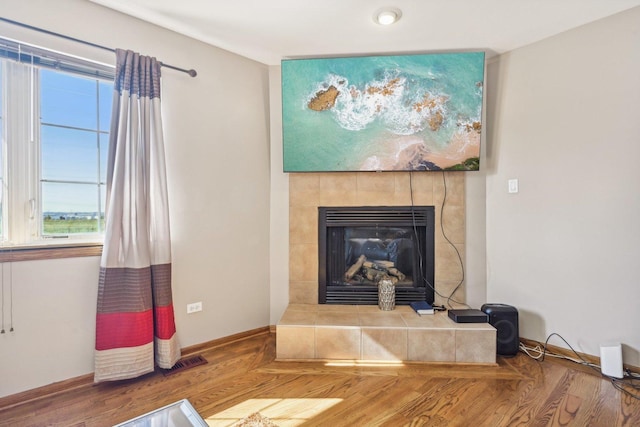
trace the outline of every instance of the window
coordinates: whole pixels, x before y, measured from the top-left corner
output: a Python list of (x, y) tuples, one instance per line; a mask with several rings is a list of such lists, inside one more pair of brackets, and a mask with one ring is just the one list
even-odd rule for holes
[(0, 129), (2, 136), (0, 171), (1, 192), (0, 197), (0, 245), (4, 248), (31, 246), (45, 246), (86, 242), (101, 242), (104, 225), (106, 167), (113, 86), (113, 68), (16, 42), (0, 39), (0, 96), (2, 103), (0, 114)]

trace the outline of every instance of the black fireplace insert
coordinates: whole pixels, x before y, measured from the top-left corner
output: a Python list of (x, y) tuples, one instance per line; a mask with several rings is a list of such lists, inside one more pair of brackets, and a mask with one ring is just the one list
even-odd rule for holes
[(413, 301), (434, 302), (434, 270), (435, 256), (434, 233), (434, 206), (363, 206), (359, 207), (319, 207), (319, 304), (353, 304), (374, 305), (378, 303), (377, 284), (383, 277), (395, 281), (396, 305), (406, 305)]

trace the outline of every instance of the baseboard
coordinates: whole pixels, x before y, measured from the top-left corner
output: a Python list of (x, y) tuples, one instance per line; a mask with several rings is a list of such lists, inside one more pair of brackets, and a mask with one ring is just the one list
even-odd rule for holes
[(181, 351), (183, 357), (214, 348), (257, 336), (270, 333), (270, 326), (266, 326), (264, 327), (258, 328), (251, 330), (220, 338), (203, 343), (183, 348)]
[[(557, 346), (549, 344), (547, 344), (546, 347), (548, 351), (553, 353), (572, 358), (576, 358), (576, 354), (572, 350)], [(580, 357), (587, 362), (600, 366), (600, 357), (598, 356), (577, 352)], [(520, 337), (520, 342), (530, 347), (534, 347), (539, 346), (543, 348), (545, 344), (542, 342), (537, 341)], [(634, 365), (624, 364), (624, 368), (632, 372), (636, 373), (640, 373), (640, 367), (632, 366)]]
[[(51, 384), (10, 395), (0, 398), (0, 412), (10, 408), (43, 399), (49, 398), (68, 391), (100, 385), (94, 383), (94, 373), (88, 374), (53, 383)], [(213, 348), (223, 346), (228, 344), (264, 334), (268, 334), (275, 330), (275, 326), (267, 326), (247, 331), (213, 340), (181, 349), (182, 356), (186, 356), (201, 352)]]
[(65, 392), (92, 386), (94, 383), (94, 373), (84, 375), (57, 382), (44, 386), (10, 395), (0, 398), (0, 412), (15, 406), (21, 405), (45, 398), (49, 398)]

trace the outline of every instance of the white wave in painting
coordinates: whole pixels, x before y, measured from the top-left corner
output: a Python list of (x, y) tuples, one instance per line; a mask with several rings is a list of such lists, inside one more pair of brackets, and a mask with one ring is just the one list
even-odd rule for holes
[(433, 131), (439, 130), (442, 125), (449, 120), (447, 107), (448, 95), (441, 93), (435, 93), (415, 83), (415, 80), (403, 75), (397, 70), (385, 70), (383, 78), (370, 81), (360, 86), (350, 84), (346, 77), (334, 74), (330, 74), (324, 81), (320, 82), (316, 88), (307, 98), (307, 103), (313, 99), (319, 91), (323, 91), (332, 86), (336, 88), (339, 93), (333, 106), (330, 110), (337, 124), (344, 129), (352, 131), (359, 131), (365, 129), (373, 123), (379, 123), (390, 132), (397, 135), (412, 135), (429, 129)]

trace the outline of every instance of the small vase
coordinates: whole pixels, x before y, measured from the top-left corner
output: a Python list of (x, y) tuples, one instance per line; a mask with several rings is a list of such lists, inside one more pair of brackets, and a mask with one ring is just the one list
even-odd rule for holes
[(378, 305), (380, 310), (386, 311), (395, 310), (395, 286), (390, 279), (381, 279), (378, 284)]

